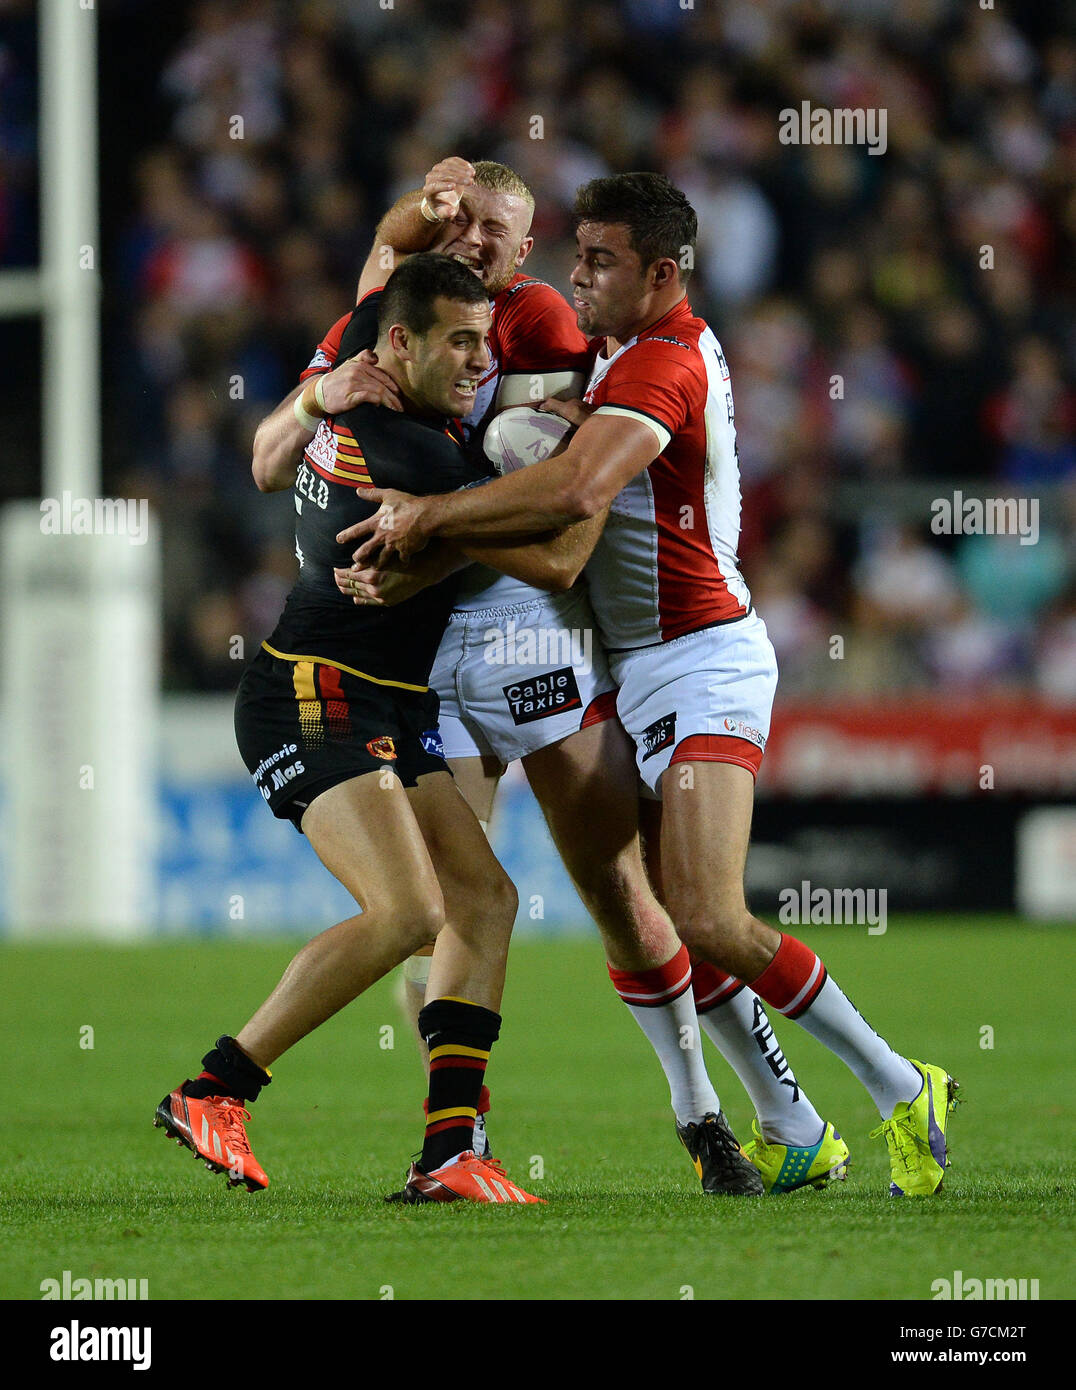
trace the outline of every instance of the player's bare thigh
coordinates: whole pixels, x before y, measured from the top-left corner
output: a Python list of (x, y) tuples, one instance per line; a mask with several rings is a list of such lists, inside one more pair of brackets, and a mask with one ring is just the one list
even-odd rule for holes
[(370, 772), (337, 784), (316, 797), (302, 816), (302, 830), (326, 867), (345, 886), (365, 913), (384, 912), (398, 918), (399, 934), (413, 939), (414, 946), (431, 943), (443, 919), (442, 893), (427, 846), (406, 790), (393, 773)]
[(448, 762), (457, 788), (480, 822), (488, 823), (491, 816), (493, 803), (500, 780), (506, 768), (494, 755), (484, 754), (472, 757), (449, 758)]
[(744, 875), (753, 808), (754, 780), (749, 770), (731, 762), (675, 762), (663, 773), (660, 855), (665, 902), (680, 937), (690, 949), (742, 979), (753, 980), (766, 968), (781, 939), (778, 933), (751, 915), (744, 898)]
[(616, 719), (606, 719), (527, 756), (523, 761), (528, 780), (541, 807), (560, 856), (601, 931), (610, 963), (617, 969), (649, 969), (668, 960), (678, 947), (674, 930), (653, 895), (644, 870), (638, 834), (637, 775), (633, 745)]

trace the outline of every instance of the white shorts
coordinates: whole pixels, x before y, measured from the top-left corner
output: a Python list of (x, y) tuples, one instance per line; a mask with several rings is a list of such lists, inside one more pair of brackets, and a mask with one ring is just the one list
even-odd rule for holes
[(719, 761), (745, 766), (756, 776), (765, 747), (777, 681), (777, 661), (763, 621), (753, 611), (739, 621), (707, 628), (660, 645), (609, 655), (610, 669), (620, 687), (616, 712), (636, 746), (636, 761), (646, 794), (660, 800), (660, 777), (672, 762)]
[(504, 765), (557, 742), (584, 727), (615, 716), (615, 689), (584, 587), (559, 594), (544, 594), (535, 602), (481, 610), (457, 610), (451, 615), (429, 681), (440, 697), (439, 727), (446, 759), (493, 754)]

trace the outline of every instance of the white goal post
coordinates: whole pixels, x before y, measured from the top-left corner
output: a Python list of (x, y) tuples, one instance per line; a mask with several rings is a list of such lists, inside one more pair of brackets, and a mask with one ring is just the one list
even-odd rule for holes
[[(31, 937), (71, 931), (123, 938), (146, 932), (152, 911), (159, 647), (159, 538), (143, 502), (101, 507), (100, 342), (101, 254), (98, 223), (97, 18), (93, 0), (39, 0), (41, 266), (36, 270), (0, 271), (0, 317), (42, 317), (42, 501), (12, 503), (0, 518), (0, 640), (3, 652), (0, 700), (5, 735), (0, 772), (6, 809), (5, 863), (7, 932)], [(146, 524), (132, 536), (129, 520), (139, 515)]]

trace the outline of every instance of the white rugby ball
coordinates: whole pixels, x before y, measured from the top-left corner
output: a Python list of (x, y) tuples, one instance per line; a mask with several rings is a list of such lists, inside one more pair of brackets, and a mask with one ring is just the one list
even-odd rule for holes
[(528, 406), (509, 408), (495, 416), (486, 429), (483, 439), (484, 452), (499, 474), (506, 474), (544, 460), (552, 454), (572, 427), (570, 422), (557, 415)]

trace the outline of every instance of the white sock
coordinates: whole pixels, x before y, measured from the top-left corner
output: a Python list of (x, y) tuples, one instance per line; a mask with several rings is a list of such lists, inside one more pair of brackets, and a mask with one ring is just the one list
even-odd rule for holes
[(913, 1100), (922, 1088), (923, 1078), (909, 1061), (898, 1054), (866, 1021), (831, 977), (827, 978), (811, 1005), (796, 1020), (814, 1037), (843, 1060), (868, 1090), (883, 1119), (890, 1118), (897, 1103)]
[(671, 1103), (678, 1124), (699, 1123), (706, 1114), (720, 1112), (719, 1099), (705, 1068), (699, 1024), (690, 987), (691, 967), (687, 949), (683, 947), (665, 965), (645, 971), (628, 972), (608, 967), (614, 986), (654, 1049), (669, 1082)]
[(735, 991), (728, 999), (699, 1015), (700, 1025), (734, 1070), (754, 1105), (764, 1140), (806, 1148), (818, 1142), (824, 1130), (824, 1122), (800, 1087), (775, 1035), (761, 1000), (746, 986)]

